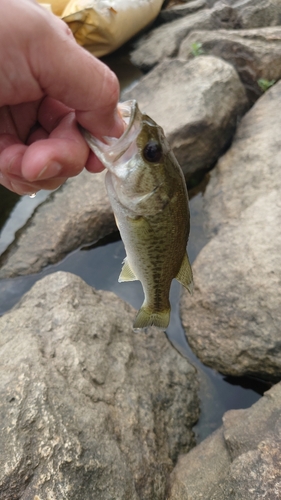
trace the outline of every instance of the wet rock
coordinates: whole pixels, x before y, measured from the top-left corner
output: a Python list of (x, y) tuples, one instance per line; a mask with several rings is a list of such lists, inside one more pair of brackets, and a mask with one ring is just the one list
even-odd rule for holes
[(262, 91), (258, 84), (259, 79), (273, 80), (278, 81), (281, 77), (281, 27), (270, 27), (248, 30), (228, 30), (206, 31), (194, 31), (182, 42), (179, 53), (179, 57), (188, 60), (193, 58), (193, 49), (194, 45), (199, 44), (202, 51), (206, 54), (211, 54), (233, 64), (239, 75), (241, 80), (245, 86), (249, 100), (253, 103), (256, 99), (262, 95)]
[(201, 56), (187, 63), (178, 59), (162, 62), (140, 81), (135, 87), (123, 94), (123, 99), (137, 98), (141, 109), (153, 118), (164, 130), (168, 140), (187, 178), (193, 173), (201, 170), (210, 168), (230, 141), (235, 130), (237, 121), (247, 108), (248, 104), (244, 88), (234, 68), (220, 59), (209, 56)]
[(233, 410), (226, 413), (223, 419), (223, 427), (217, 431), (188, 454), (180, 458), (177, 465), (171, 475), (170, 488), (167, 500), (188, 500), (192, 499), (225, 500), (256, 500), (260, 498), (268, 500), (278, 499), (281, 495), (280, 478), (281, 444), (280, 436), (281, 432), (281, 387), (279, 383), (269, 391), (257, 403), (247, 410)]
[(116, 229), (116, 227), (104, 184), (104, 173), (94, 175), (84, 171), (77, 177), (70, 179), (44, 203), (38, 207), (31, 219), (18, 234), (14, 243), (10, 245), (0, 259), (0, 279), (39, 272), (46, 265), (58, 262), (69, 253), (83, 244), (92, 242), (103, 237)]
[(156, 28), (147, 34), (140, 38), (136, 44), (136, 48), (131, 54), (131, 60), (134, 65), (145, 71), (147, 71), (167, 57), (176, 57), (181, 43), (186, 36), (193, 30), (210, 30), (222, 28), (234, 28), (235, 19), (232, 20), (233, 11), (231, 7), (223, 3), (219, 3), (211, 9), (204, 9)]
[(95, 291), (73, 274), (59, 272), (42, 279), (23, 297), (19, 305), (0, 319), (0, 393), (0, 448), (5, 452), (0, 455), (0, 500), (22, 499), (27, 500), (54, 498), (64, 500), (108, 500), (113, 498), (125, 500), (163, 500), (167, 477), (178, 454), (187, 450), (195, 443), (191, 429), (198, 416), (197, 382), (194, 368), (172, 348), (164, 333), (153, 329), (137, 335), (132, 331), (133, 309), (111, 293)]
[(259, 199), (242, 212), (238, 225), (222, 228), (217, 236), (212, 239), (200, 253), (193, 266), (195, 288), (194, 295), (191, 299), (184, 294), (182, 298), (181, 311), (183, 324), (190, 345), (202, 362), (225, 374), (237, 376), (250, 375), (276, 380), (281, 378), (281, 354), (280, 331), (281, 318), (280, 297), (281, 269), (281, 234), (277, 229), (281, 223), (281, 213), (280, 194), (277, 190)]
[(204, 196), (205, 220), (210, 233), (215, 235), (223, 225), (233, 220), (239, 221), (242, 211), (253, 203), (259, 196), (268, 194), (273, 189), (281, 190), (281, 178), (280, 174), (281, 164), (281, 138), (280, 134), (281, 122), (281, 81), (271, 88), (258, 100), (254, 106), (243, 118), (235, 135), (230, 149), (218, 162), (212, 173)]

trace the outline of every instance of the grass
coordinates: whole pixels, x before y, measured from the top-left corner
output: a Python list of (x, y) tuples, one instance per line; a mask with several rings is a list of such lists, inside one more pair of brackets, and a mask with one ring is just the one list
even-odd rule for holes
[(276, 80), (269, 80), (261, 78), (257, 82), (260, 88), (263, 92), (265, 92), (271, 87), (275, 84)]
[(196, 57), (204, 54), (205, 53), (203, 49), (202, 48), (202, 43), (198, 42), (195, 42), (191, 44), (191, 52), (194, 57)]

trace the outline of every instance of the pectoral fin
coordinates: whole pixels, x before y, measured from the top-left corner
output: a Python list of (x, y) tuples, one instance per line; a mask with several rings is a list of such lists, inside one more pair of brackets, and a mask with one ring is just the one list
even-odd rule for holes
[(190, 263), (189, 262), (188, 256), (186, 253), (182, 262), (181, 267), (176, 277), (176, 278), (192, 295), (193, 291), (193, 275)]
[(126, 282), (138, 280), (131, 268), (126, 257), (123, 262), (123, 266), (119, 277), (118, 280), (118, 282)]

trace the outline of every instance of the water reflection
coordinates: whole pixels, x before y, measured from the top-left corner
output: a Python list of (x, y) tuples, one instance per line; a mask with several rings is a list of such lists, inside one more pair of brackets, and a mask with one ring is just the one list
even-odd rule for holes
[(22, 227), (24, 226), (27, 221), (31, 216), (38, 205), (39, 206), (50, 195), (50, 191), (43, 190), (37, 193), (35, 197), (25, 196), (21, 196), (11, 192), (0, 186), (0, 192), (3, 196), (3, 206), (5, 203), (5, 212), (1, 213), (2, 225), (2, 230), (0, 225), (1, 234), (0, 241), (0, 255), (4, 252), (9, 245), (14, 241), (16, 232)]

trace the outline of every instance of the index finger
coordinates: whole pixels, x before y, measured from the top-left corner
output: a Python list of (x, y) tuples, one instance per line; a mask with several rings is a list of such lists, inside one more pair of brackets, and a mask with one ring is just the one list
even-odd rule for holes
[(50, 14), (50, 22), (44, 26), (46, 33), (42, 32), (42, 37), (30, 47), (32, 68), (42, 88), (46, 94), (62, 102), (66, 105), (76, 110), (77, 121), (94, 135), (98, 137), (105, 135), (119, 137), (123, 131), (123, 122), (119, 116), (116, 108), (119, 98), (119, 85), (116, 75), (103, 63), (77, 44), (68, 27), (63, 21)]

